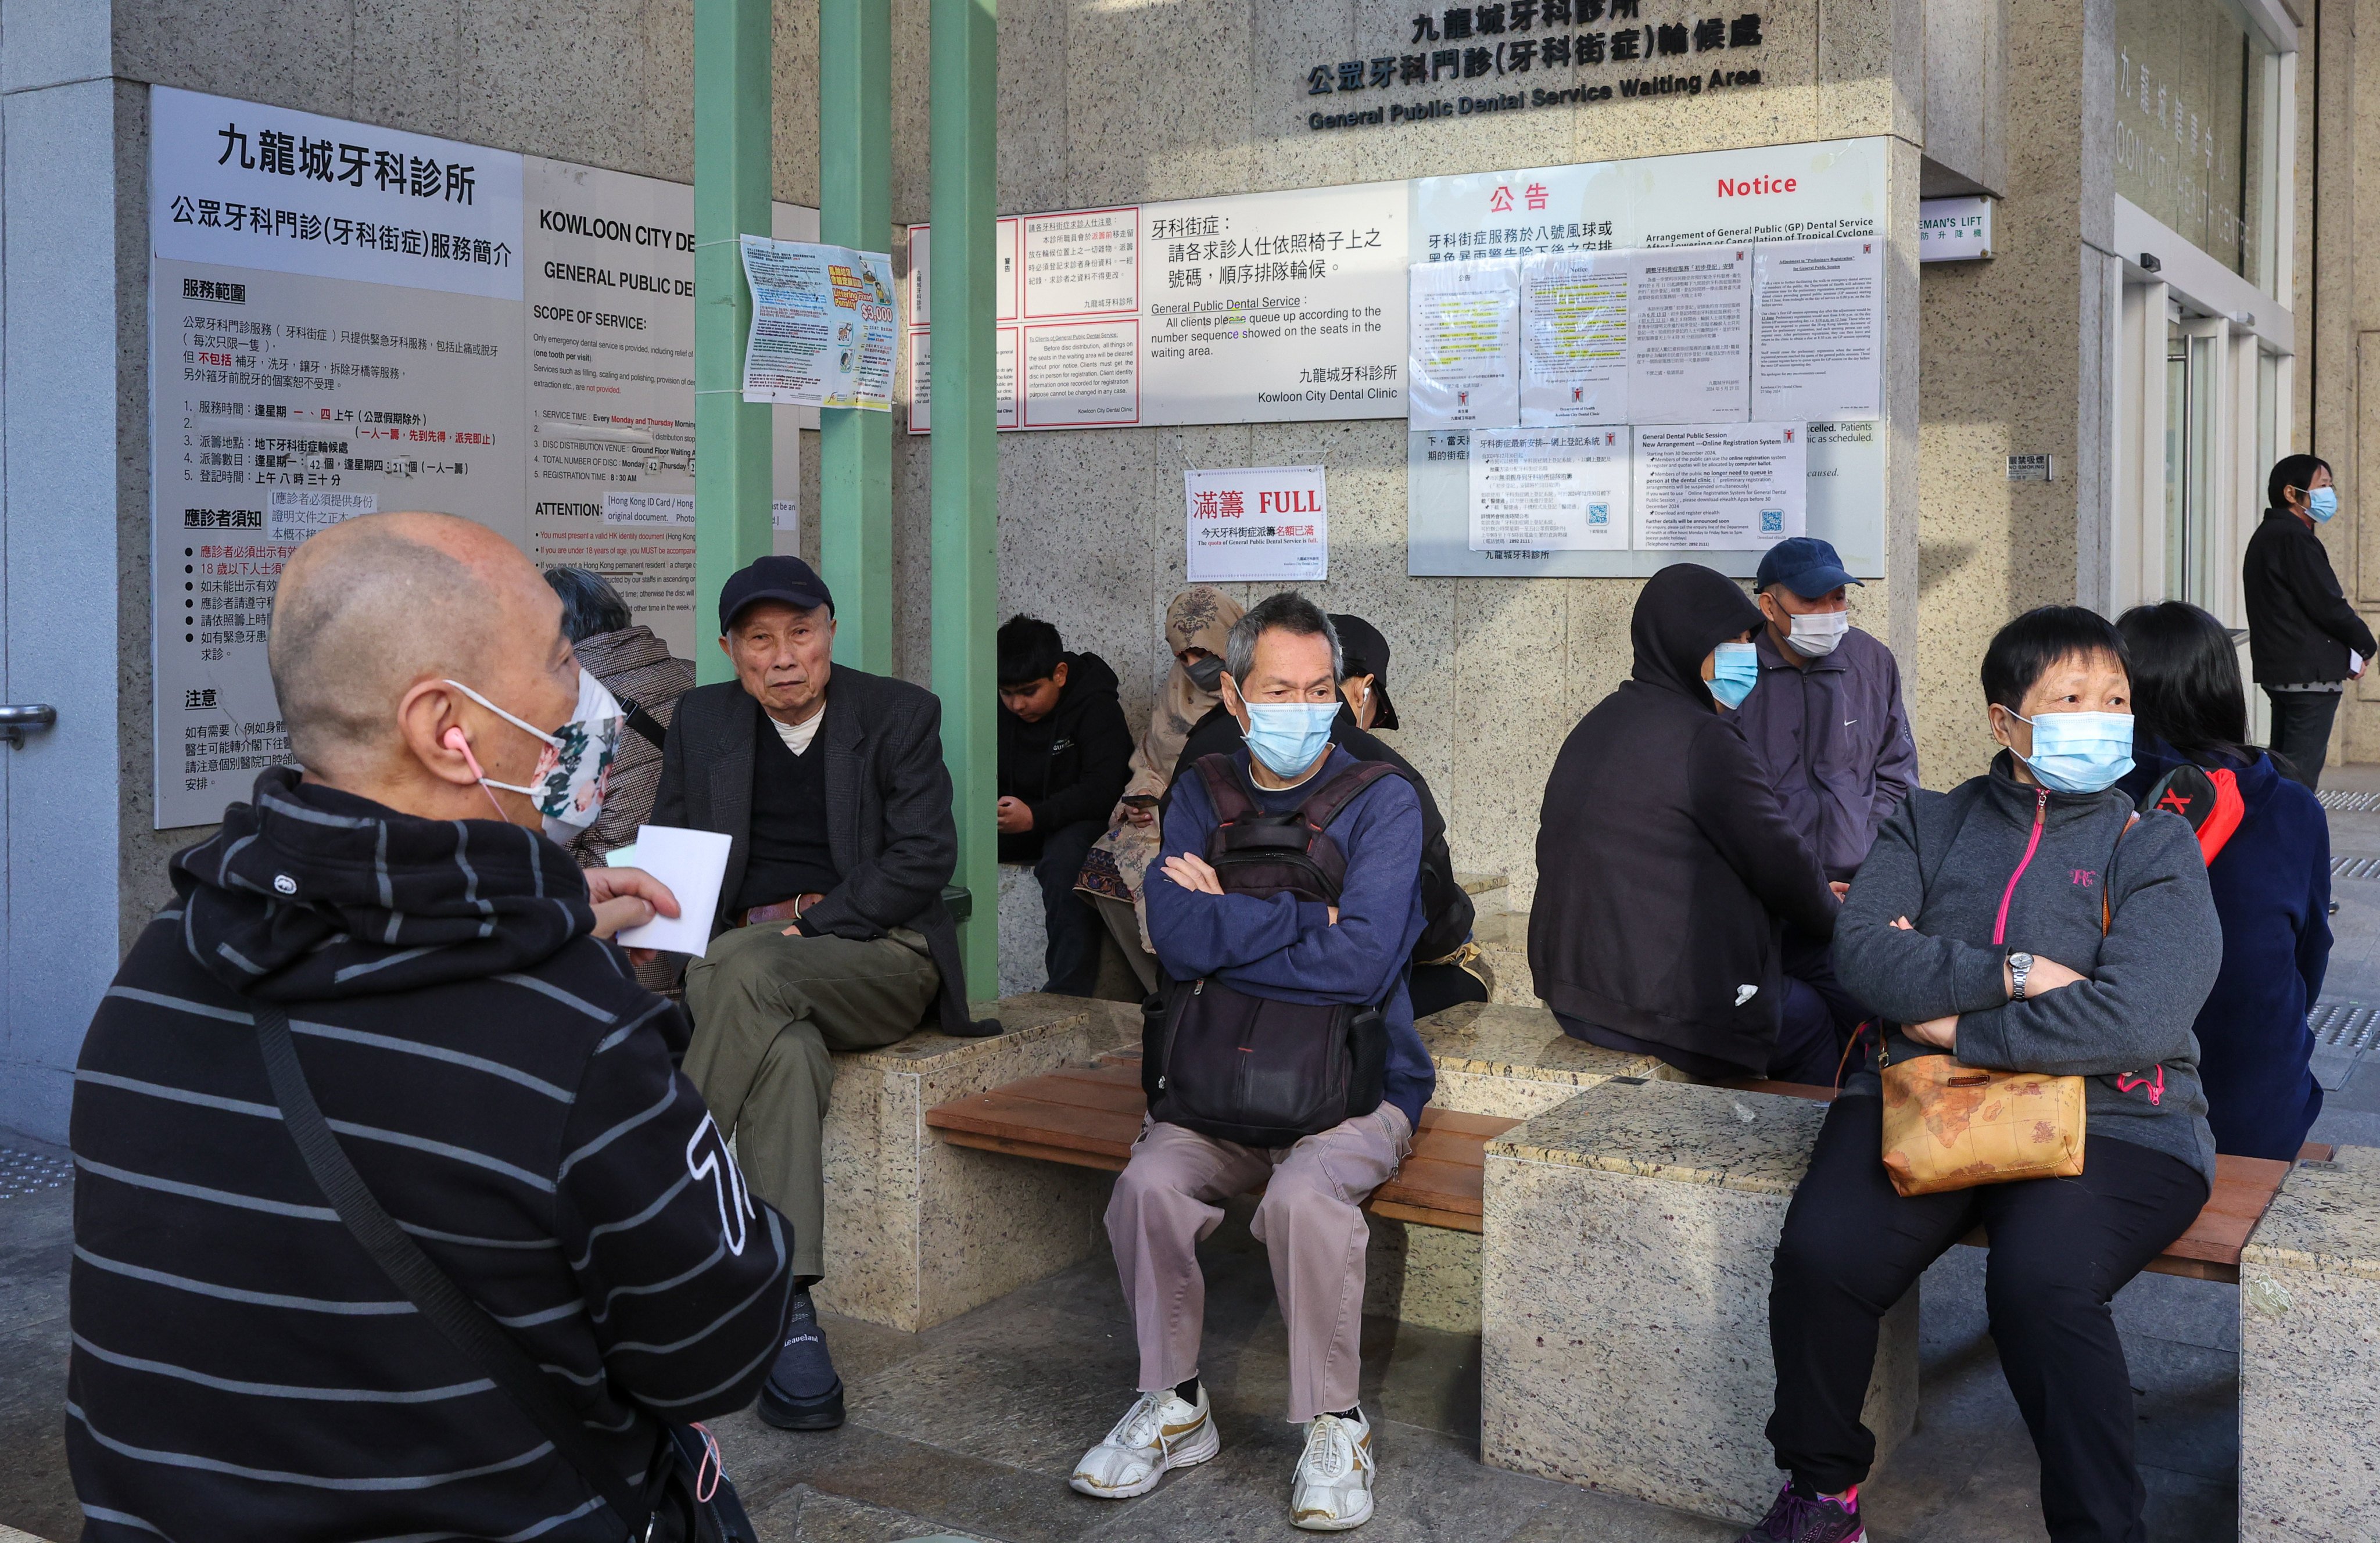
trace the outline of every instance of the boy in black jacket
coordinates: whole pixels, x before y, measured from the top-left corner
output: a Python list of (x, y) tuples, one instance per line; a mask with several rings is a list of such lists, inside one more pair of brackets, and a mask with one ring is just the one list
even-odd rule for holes
[(1096, 981), (1103, 924), (1074, 887), (1090, 847), (1105, 830), (1128, 780), (1134, 740), (1118, 699), (1118, 678), (1096, 653), (1066, 653), (1054, 626), (1021, 614), (997, 632), (997, 680), (1000, 698), (997, 829), (1002, 863), (1032, 862), (1045, 899), (1047, 992), (1087, 997)]

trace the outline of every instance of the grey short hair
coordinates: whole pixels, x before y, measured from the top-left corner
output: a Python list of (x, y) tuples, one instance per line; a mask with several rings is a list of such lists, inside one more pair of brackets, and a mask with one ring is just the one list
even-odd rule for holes
[(1256, 647), (1261, 633), (1276, 629), (1305, 637), (1319, 636), (1329, 640), (1333, 683), (1344, 678), (1344, 657), (1339, 637), (1326, 612), (1297, 591), (1285, 591), (1269, 596), (1251, 608), (1231, 627), (1226, 645), (1225, 668), (1235, 682), (1245, 683), (1253, 670)]
[(561, 565), (545, 570), (542, 577), (563, 601), (563, 630), (574, 645), (592, 637), (626, 629), (634, 625), (631, 609), (608, 579), (590, 569)]

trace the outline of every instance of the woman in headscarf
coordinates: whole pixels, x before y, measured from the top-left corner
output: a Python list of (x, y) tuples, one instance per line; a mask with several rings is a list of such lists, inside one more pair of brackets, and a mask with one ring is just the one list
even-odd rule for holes
[(1093, 900), (1123, 954), (1148, 991), (1157, 990), (1158, 965), (1148, 937), (1142, 889), (1146, 870), (1159, 853), (1160, 839), (1155, 807), (1170, 784), (1177, 759), (1193, 727), (1221, 702), (1217, 691), (1227, 637), (1245, 609), (1218, 589), (1199, 585), (1179, 593), (1168, 605), (1165, 632), (1174, 663), (1131, 760), (1131, 779), (1111, 819), (1111, 829), (1091, 849), (1076, 888)]

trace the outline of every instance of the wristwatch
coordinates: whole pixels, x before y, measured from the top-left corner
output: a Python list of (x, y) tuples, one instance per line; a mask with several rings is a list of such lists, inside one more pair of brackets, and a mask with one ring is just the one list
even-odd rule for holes
[(2034, 955), (2024, 952), (2010, 952), (2007, 956), (2012, 985), (2011, 1001), (2024, 1001), (2029, 974), (2034, 964)]

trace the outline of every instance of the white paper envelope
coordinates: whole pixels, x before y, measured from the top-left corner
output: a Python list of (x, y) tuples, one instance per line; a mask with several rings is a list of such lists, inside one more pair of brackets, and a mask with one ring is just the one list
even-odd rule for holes
[(696, 830), (646, 825), (639, 827), (635, 844), (609, 853), (606, 866), (639, 868), (668, 886), (682, 907), (676, 919), (656, 916), (650, 923), (620, 931), (615, 940), (625, 946), (700, 955), (707, 947), (733, 841), (727, 834)]

